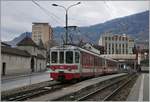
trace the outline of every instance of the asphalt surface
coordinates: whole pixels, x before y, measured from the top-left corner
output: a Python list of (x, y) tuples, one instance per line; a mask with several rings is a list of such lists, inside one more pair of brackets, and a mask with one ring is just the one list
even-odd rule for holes
[(127, 101), (149, 101), (149, 73), (142, 73), (137, 80), (130, 93), (127, 99)]
[(1, 83), (1, 91), (4, 91), (12, 89), (19, 87), (25, 86), (28, 85), (37, 83), (45, 81), (52, 80), (49, 76), (49, 73), (47, 72), (42, 72), (44, 73), (40, 73), (36, 75), (32, 75), (21, 77), (23, 76), (11, 79), (3, 80)]
[(143, 95), (143, 101), (149, 101), (149, 74), (145, 74), (144, 80), (144, 84)]

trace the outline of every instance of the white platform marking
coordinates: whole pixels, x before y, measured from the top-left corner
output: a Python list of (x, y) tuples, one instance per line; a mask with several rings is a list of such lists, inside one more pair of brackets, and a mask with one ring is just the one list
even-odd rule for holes
[(145, 75), (143, 74), (142, 73), (141, 83), (139, 93), (139, 97), (138, 101), (143, 101), (143, 92), (144, 80)]

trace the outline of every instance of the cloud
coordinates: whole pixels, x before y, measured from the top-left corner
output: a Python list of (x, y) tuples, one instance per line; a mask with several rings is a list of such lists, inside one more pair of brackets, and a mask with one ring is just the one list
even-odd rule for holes
[[(51, 6), (54, 3), (68, 7), (68, 6), (78, 2), (79, 1), (40, 1), (36, 2), (39, 3), (42, 7), (46, 9), (46, 12), (41, 9), (31, 1), (2, 1), (1, 4), (1, 16), (2, 40), (10, 40), (22, 33), (26, 31), (32, 31), (32, 22), (49, 22), (49, 24), (53, 27), (60, 26), (64, 26), (65, 24), (65, 12), (63, 8)], [(105, 21), (113, 19), (118, 17), (122, 17), (125, 16), (144, 11), (149, 9), (149, 1), (81, 1), (81, 4), (76, 6), (69, 9), (68, 20), (69, 18), (69, 25), (83, 26), (87, 26), (105, 22)]]

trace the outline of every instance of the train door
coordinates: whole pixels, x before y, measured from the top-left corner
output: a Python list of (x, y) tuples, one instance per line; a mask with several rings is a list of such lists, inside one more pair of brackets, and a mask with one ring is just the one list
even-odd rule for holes
[(75, 51), (74, 54), (75, 58), (74, 56), (74, 61), (77, 66), (78, 70), (77, 68), (78, 73), (81, 72), (80, 59), (80, 55), (79, 51)]

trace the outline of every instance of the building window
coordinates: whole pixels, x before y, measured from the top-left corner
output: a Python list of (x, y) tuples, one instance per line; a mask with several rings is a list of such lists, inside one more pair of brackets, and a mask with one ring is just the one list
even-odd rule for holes
[(123, 50), (124, 48), (124, 44), (122, 44)]
[(119, 41), (121, 41), (121, 35), (119, 38)]
[(107, 40), (107, 37), (105, 37), (105, 40)]
[(128, 54), (128, 50), (126, 48), (126, 54)]
[(41, 35), (38, 35), (39, 38), (41, 38)]
[(114, 48), (112, 48), (112, 54), (114, 54)]
[(123, 36), (122, 39), (123, 42), (125, 40)]
[(116, 54), (118, 54), (118, 49), (116, 49)]
[(114, 44), (112, 42), (112, 48), (114, 48)]
[(111, 46), (111, 45), (110, 43), (109, 46), (109, 50)]
[(119, 49), (121, 49), (121, 44), (119, 44)]
[(116, 42), (118, 39), (117, 35), (115, 38)]
[(116, 47), (117, 49), (117, 45), (116, 43)]
[(114, 41), (114, 37), (112, 37), (113, 42)]
[(128, 48), (128, 44), (126, 44), (126, 50)]
[(107, 47), (107, 43), (105, 43), (105, 47)]

